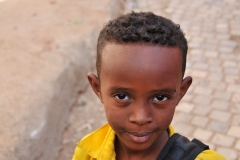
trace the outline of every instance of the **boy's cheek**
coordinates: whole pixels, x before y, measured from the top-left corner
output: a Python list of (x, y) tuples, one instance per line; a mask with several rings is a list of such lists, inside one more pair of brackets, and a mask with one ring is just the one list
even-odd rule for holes
[(127, 120), (128, 112), (128, 108), (124, 108), (116, 107), (117, 106), (113, 103), (110, 104), (106, 102), (104, 105), (105, 111), (106, 116), (109, 122), (124, 122), (122, 121)]
[(108, 122), (110, 125), (115, 131), (119, 129), (116, 128), (120, 128), (118, 127), (123, 128), (120, 126), (124, 126), (125, 122), (126, 119), (127, 121), (127, 117), (124, 117), (121, 113), (117, 113), (117, 114), (110, 111), (107, 111), (105, 108), (106, 112), (106, 117), (108, 121)]

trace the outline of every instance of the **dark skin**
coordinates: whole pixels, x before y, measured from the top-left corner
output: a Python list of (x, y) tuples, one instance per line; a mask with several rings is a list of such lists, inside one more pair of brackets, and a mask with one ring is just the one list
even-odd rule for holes
[(100, 77), (98, 77), (92, 73), (88, 74), (89, 83), (90, 83), (94, 91), (104, 105), (106, 116), (110, 125), (116, 133), (115, 147), (116, 159), (143, 160), (156, 159), (158, 155), (168, 140), (169, 136), (167, 130), (172, 120), (174, 114), (175, 108), (187, 91), (192, 82), (192, 77), (187, 77), (182, 80), (182, 58), (180, 49), (176, 48), (135, 44), (124, 44), (108, 43), (103, 49), (101, 70)]

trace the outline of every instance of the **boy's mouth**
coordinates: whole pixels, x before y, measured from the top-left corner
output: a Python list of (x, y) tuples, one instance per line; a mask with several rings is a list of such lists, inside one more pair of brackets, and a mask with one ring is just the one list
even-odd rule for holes
[(139, 143), (143, 143), (147, 141), (152, 135), (152, 132), (144, 133), (132, 133), (126, 132), (133, 141)]

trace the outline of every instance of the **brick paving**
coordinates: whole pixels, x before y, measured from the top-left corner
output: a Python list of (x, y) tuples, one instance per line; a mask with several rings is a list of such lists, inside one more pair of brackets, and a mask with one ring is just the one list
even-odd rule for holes
[[(186, 75), (192, 76), (194, 81), (189, 91), (177, 108), (173, 122), (173, 124), (178, 132), (191, 138), (195, 137), (210, 145), (211, 148), (221, 153), (229, 160), (240, 160), (240, 0), (200, 0), (196, 1), (184, 0), (173, 0), (169, 1), (159, 0), (125, 0), (126, 6), (125, 13), (132, 10), (139, 11), (151, 11), (157, 14), (165, 16), (180, 24), (188, 39), (189, 47)], [(66, 147), (70, 140), (73, 147), (74, 142), (78, 141), (83, 135), (97, 128), (106, 121), (104, 117), (104, 112), (102, 107), (97, 108), (100, 104), (88, 87), (87, 95), (80, 97), (77, 105), (73, 109), (71, 113), (71, 124), (67, 129), (75, 136), (69, 136), (66, 132), (63, 143)], [(82, 121), (76, 124), (80, 116)]]

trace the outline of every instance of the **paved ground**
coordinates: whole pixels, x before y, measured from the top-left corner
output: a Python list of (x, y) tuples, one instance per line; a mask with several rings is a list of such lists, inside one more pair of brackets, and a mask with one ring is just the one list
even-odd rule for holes
[[(151, 11), (169, 17), (175, 22), (180, 24), (186, 34), (189, 44), (189, 51), (186, 75), (192, 76), (194, 80), (192, 87), (177, 108), (173, 123), (178, 132), (182, 133), (190, 138), (195, 137), (209, 144), (211, 148), (221, 153), (229, 160), (240, 160), (240, 65), (240, 0), (200, 0), (196, 1), (184, 0), (173, 0), (169, 1), (151, 0), (147, 1), (143, 0), (136, 1), (125, 1), (127, 5), (126, 13), (131, 10), (142, 11)], [(85, 134), (97, 128), (102, 124), (106, 122), (103, 109), (101, 105), (89, 88), (88, 88), (85, 94), (79, 98), (78, 103), (73, 108), (71, 112), (70, 124), (63, 136), (63, 148), (58, 160), (70, 159), (73, 153), (75, 147), (75, 143)]]

